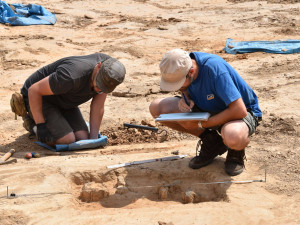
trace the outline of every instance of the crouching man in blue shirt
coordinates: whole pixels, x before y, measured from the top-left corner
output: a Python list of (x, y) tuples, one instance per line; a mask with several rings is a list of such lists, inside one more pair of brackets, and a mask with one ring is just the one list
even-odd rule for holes
[(152, 102), (149, 108), (151, 114), (155, 118), (161, 114), (187, 112), (209, 112), (212, 116), (206, 121), (190, 121), (192, 122), (183, 121), (162, 122), (163, 124), (178, 131), (185, 132), (196, 136), (200, 138), (197, 147), (197, 154), (189, 163), (189, 168), (198, 169), (212, 163), (215, 157), (228, 151), (225, 163), (225, 170), (227, 174), (234, 176), (244, 172), (245, 147), (250, 143), (250, 137), (255, 131), (262, 117), (262, 113), (259, 107), (257, 97), (255, 93), (234, 69), (223, 59), (216, 55), (199, 52), (188, 53), (179, 49), (175, 49), (168, 52), (164, 55), (160, 64), (160, 68), (162, 76), (160, 85), (162, 90), (167, 91), (180, 91), (183, 95), (161, 99), (157, 99)]

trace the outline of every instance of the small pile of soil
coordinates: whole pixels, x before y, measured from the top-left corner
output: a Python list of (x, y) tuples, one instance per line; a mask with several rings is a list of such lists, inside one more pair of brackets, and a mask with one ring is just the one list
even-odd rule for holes
[[(120, 126), (116, 127), (111, 127), (106, 129), (101, 132), (101, 134), (107, 136), (109, 141), (108, 142), (108, 146), (127, 144), (136, 143), (155, 143), (173, 140), (178, 140), (176, 141), (190, 139), (196, 138), (191, 135), (184, 133), (179, 132), (168, 128), (164, 126), (158, 126), (158, 132), (148, 130), (133, 128), (127, 128)], [(151, 124), (147, 124), (143, 121), (139, 122), (133, 121), (135, 122), (131, 124), (147, 126), (151, 126)]]

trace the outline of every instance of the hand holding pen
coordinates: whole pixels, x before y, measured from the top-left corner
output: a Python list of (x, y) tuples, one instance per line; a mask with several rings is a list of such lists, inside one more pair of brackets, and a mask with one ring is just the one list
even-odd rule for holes
[(181, 112), (191, 112), (194, 105), (194, 104), (193, 100), (187, 98), (185, 94), (182, 91), (182, 97), (179, 101), (178, 103), (178, 107)]

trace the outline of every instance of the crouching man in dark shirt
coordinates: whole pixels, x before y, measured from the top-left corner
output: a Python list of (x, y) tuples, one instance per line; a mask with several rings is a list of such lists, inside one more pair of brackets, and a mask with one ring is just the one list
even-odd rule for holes
[[(36, 135), (39, 141), (50, 144), (69, 144), (79, 140), (90, 139), (97, 139), (104, 112), (104, 104), (108, 93), (112, 92), (125, 78), (126, 69), (120, 61), (105, 54), (99, 53), (83, 56), (74, 56), (63, 58), (43, 67), (34, 73), (26, 80), (24, 85), (21, 90), (28, 114), (27, 119), (33, 119), (32, 124), (36, 125)], [(90, 100), (92, 99), (90, 107), (90, 128), (89, 130), (78, 106)]]

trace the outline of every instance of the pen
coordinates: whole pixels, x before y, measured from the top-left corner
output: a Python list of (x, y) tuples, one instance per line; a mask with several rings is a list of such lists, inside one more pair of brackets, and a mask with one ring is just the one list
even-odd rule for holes
[[(188, 106), (190, 106), (189, 102), (188, 102), (186, 97), (184, 93), (182, 92), (183, 97), (185, 102)], [(192, 110), (193, 109), (188, 110), (191, 112)]]
[(189, 106), (189, 102), (188, 102), (184, 93), (182, 93), (185, 103)]

